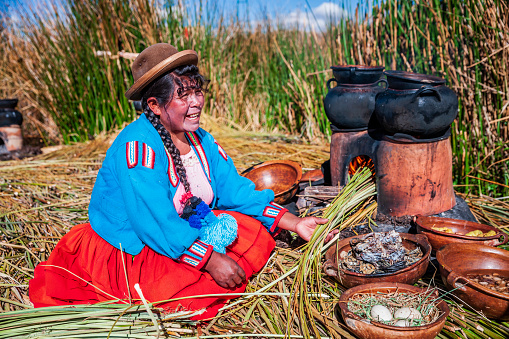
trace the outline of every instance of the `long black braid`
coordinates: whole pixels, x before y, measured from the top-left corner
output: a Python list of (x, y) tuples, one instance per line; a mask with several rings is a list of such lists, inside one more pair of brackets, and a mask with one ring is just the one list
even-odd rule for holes
[[(179, 67), (155, 80), (145, 91), (142, 98), (142, 107), (147, 117), (159, 134), (166, 148), (170, 154), (175, 164), (175, 167), (186, 192), (190, 192), (190, 186), (187, 177), (186, 171), (180, 156), (180, 152), (173, 142), (170, 134), (165, 127), (161, 124), (160, 119), (150, 108), (147, 103), (147, 99), (151, 97), (155, 97), (160, 107), (163, 107), (172, 100), (176, 91), (178, 96), (184, 91), (188, 89), (194, 89), (199, 88), (206, 89), (207, 82), (202, 74), (200, 74), (197, 66), (191, 65)], [(185, 81), (180, 77), (186, 77)]]

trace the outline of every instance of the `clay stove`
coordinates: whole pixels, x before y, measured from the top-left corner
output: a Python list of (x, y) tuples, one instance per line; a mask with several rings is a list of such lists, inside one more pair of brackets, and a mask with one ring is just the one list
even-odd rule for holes
[[(325, 109), (331, 123), (332, 131), (330, 168), (332, 184), (342, 186), (347, 183), (349, 165), (357, 156), (367, 156), (373, 161), (377, 188), (378, 214), (393, 219), (419, 215), (439, 215), (455, 209), (457, 199), (453, 190), (452, 172), (452, 151), (450, 141), (450, 125), (457, 115), (457, 96), (445, 86), (445, 80), (437, 77), (408, 72), (390, 71), (383, 72), (388, 80), (380, 79), (382, 72), (369, 79), (370, 83), (357, 83), (349, 81), (348, 75), (361, 73), (365, 71), (374, 74), (373, 69), (366, 66), (332, 66), (337, 86), (329, 89), (327, 96), (324, 100)], [(468, 207), (464, 217), (460, 215), (457, 219), (471, 220), (473, 217)], [(380, 89), (380, 81), (388, 83), (384, 91)], [(355, 125), (353, 117), (363, 116), (363, 123), (357, 120)], [(347, 106), (340, 108), (341, 102), (348, 102)], [(343, 85), (340, 81), (348, 82)]]
[(452, 177), (452, 152), (449, 139), (449, 133), (432, 139), (416, 139), (411, 137), (395, 136), (386, 135), (383, 130), (377, 127), (360, 131), (347, 131), (334, 128), (331, 143), (331, 175), (332, 183), (342, 186), (347, 183), (349, 166), (352, 160), (358, 156), (364, 155), (369, 157), (374, 162), (377, 191), (378, 212), (391, 217), (398, 217), (418, 215), (433, 215), (449, 210), (456, 205)]

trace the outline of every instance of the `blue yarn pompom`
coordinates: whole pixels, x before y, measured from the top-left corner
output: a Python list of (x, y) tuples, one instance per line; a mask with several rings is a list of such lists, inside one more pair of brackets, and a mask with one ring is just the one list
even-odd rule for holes
[(205, 202), (201, 201), (195, 209), (195, 211), (198, 216), (198, 217), (203, 218), (209, 214), (210, 212), (211, 214), (211, 210), (209, 207)]
[[(236, 239), (238, 226), (235, 218), (228, 214), (221, 214), (217, 216), (213, 222), (208, 224), (206, 227), (202, 227), (200, 231), (200, 239), (204, 242), (213, 246), (215, 251), (224, 254), (226, 247), (232, 243)], [(209, 218), (208, 214), (205, 219)]]
[(202, 227), (201, 218), (200, 218), (196, 215), (191, 215), (188, 220), (190, 226), (196, 229), (201, 229)]

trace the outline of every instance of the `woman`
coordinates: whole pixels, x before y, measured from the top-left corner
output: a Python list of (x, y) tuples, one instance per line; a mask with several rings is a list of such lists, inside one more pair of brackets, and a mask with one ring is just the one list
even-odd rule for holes
[(198, 72), (196, 51), (180, 51), (169, 44), (161, 43), (146, 48), (133, 62), (132, 71), (135, 82), (125, 95), (129, 100), (141, 100), (145, 113), (121, 132), (110, 147), (96, 180), (89, 207), (90, 224), (77, 225), (61, 239), (47, 261), (36, 267), (34, 279), (30, 281), (29, 293), (34, 306), (68, 305), (117, 299), (127, 302), (141, 297), (133, 286), (138, 283), (146, 299), (152, 302), (208, 294), (230, 294), (229, 297), (205, 297), (187, 298), (161, 303), (168, 311), (195, 310), (202, 312), (195, 319), (213, 317), (226, 300), (245, 290), (248, 278), (265, 265), (275, 245), (272, 236), (280, 229), (292, 230), (308, 241), (315, 227), (328, 221), (315, 217), (298, 218), (273, 202), (274, 194), (271, 190), (256, 191), (252, 182), (238, 174), (232, 161), (211, 135), (198, 127), (204, 102), (204, 77)]

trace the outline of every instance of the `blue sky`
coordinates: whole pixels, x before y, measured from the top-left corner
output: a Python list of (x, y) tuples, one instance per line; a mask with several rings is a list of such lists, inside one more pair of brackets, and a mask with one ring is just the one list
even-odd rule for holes
[(283, 24), (294, 25), (298, 24), (299, 27), (314, 28), (312, 29), (323, 28), (330, 20), (337, 21), (341, 16), (348, 15), (352, 16), (359, 1), (364, 10), (372, 7), (368, 5), (374, 0), (330, 0), (326, 1), (322, 0), (207, 0), (187, 0), (188, 5), (192, 8), (192, 4), (207, 3), (210, 5), (215, 4), (219, 14), (227, 15), (238, 15), (240, 19), (254, 23), (261, 21), (268, 16), (272, 21), (276, 21)]
[[(267, 17), (282, 24), (293, 25), (298, 25), (303, 28), (312, 29), (321, 29), (331, 20), (335, 21), (344, 15), (352, 15), (358, 2), (361, 2), (361, 7), (366, 8), (371, 0), (331, 0), (327, 1), (321, 0), (183, 0), (190, 7), (200, 2), (205, 3), (211, 6), (215, 5), (220, 14), (227, 16), (231, 15), (235, 16), (238, 15), (241, 20), (247, 20), (253, 23), (261, 21)], [(0, 0), (0, 12), (5, 12), (6, 5), (17, 7), (18, 4), (40, 5), (46, 2), (52, 2), (52, 0)], [(166, 0), (157, 0), (164, 3)], [(55, 0), (64, 2), (67, 0)]]

